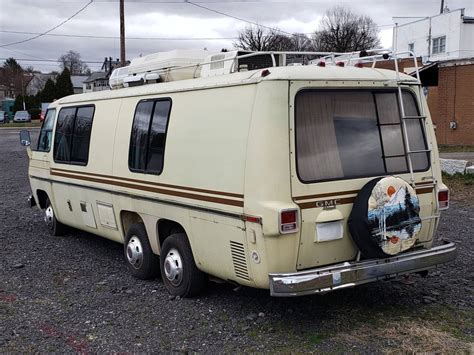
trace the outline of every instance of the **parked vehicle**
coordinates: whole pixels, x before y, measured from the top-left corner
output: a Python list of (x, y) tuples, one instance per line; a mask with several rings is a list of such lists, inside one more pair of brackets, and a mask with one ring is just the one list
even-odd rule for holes
[[(433, 244), (440, 214), (449, 204), (449, 191), (442, 181), (435, 134), (419, 79), (394, 71), (351, 65), (353, 55), (331, 54), (314, 65), (285, 66), (287, 53), (229, 53), (213, 55), (188, 72), (179, 66), (181, 80), (172, 80), (165, 62), (154, 68), (159, 83), (65, 97), (50, 104), (35, 150), (30, 151), (29, 176), (33, 195), (30, 201), (44, 212), (46, 224), (52, 235), (60, 235), (68, 225), (124, 244), (124, 255), (130, 272), (139, 279), (153, 278), (160, 272), (170, 294), (186, 297), (197, 295), (204, 288), (209, 277), (240, 285), (269, 289), (272, 296), (295, 296), (329, 291), (415, 272), (423, 272), (454, 259), (457, 250), (453, 243)], [(375, 64), (383, 56), (376, 54), (362, 59)], [(383, 57), (397, 59), (400, 54), (384, 53)], [(22, 132), (22, 144), (29, 145), (30, 139)], [(326, 53), (311, 53), (320, 57)]]
[(28, 111), (17, 111), (14, 116), (13, 122), (29, 122), (31, 121), (31, 117)]
[(0, 124), (3, 124), (8, 123), (8, 116), (7, 112), (4, 111), (0, 111)]

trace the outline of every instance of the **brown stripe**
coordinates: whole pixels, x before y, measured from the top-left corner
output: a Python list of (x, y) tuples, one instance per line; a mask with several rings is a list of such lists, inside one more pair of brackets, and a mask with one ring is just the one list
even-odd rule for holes
[[(323, 198), (328, 197), (335, 197), (335, 198), (341, 195), (343, 195), (358, 194), (360, 190), (351, 190), (347, 191), (340, 192), (326, 193), (320, 194), (301, 196), (300, 196), (292, 198), (296, 201), (311, 199)], [(433, 184), (433, 181), (427, 181), (416, 185), (420, 188), (424, 187), (422, 186)], [(420, 190), (422, 189), (417, 189), (416, 191)], [(427, 189), (425, 189), (421, 191), (425, 191)], [(424, 193), (426, 192), (422, 192), (420, 193)]]
[(94, 176), (112, 179), (132, 182), (154, 186), (164, 187), (185, 190), (204, 193), (219, 195), (238, 198), (244, 198), (244, 195), (226, 192), (216, 191), (197, 188), (180, 186), (160, 183), (150, 182), (142, 180), (112, 176), (99, 174), (82, 172), (78, 171), (61, 169), (51, 169), (51, 171), (65, 172), (68, 173), (79, 174), (89, 176)]
[(426, 188), (422, 188), (416, 189), (416, 193), (419, 194), (423, 194), (430, 193), (432, 192), (434, 188), (432, 187), (428, 187)]
[[(317, 208), (316, 203), (324, 201), (325, 200), (317, 200), (319, 201), (306, 202), (302, 203), (298, 203), (299, 207), (302, 209)], [(355, 197), (350, 197), (338, 199), (338, 201), (337, 205), (350, 204), (354, 203), (356, 197), (354, 196)], [(417, 189), (416, 192), (418, 194), (424, 194), (429, 193), (433, 191), (433, 187), (429, 187), (431, 188), (425, 188)]]
[(134, 184), (123, 182), (100, 179), (100, 178), (80, 176), (78, 175), (73, 175), (52, 171), (51, 175), (64, 177), (74, 179), (82, 180), (92, 182), (96, 182), (108, 185), (112, 185), (150, 192), (163, 194), (180, 197), (203, 201), (216, 203), (235, 206), (243, 207), (243, 201), (239, 201), (227, 199), (219, 198), (188, 193), (177, 191), (166, 190), (148, 186), (142, 186)]
[(330, 197), (336, 197), (342, 195), (358, 194), (359, 190), (352, 190), (350, 191), (336, 192), (319, 194), (302, 196), (294, 197), (294, 200), (297, 201), (302, 200), (319, 198)]

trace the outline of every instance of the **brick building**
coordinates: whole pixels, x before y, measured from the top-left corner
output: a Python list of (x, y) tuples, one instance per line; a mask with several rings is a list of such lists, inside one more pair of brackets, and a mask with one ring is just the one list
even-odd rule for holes
[(427, 83), (438, 84), (435, 86), (429, 86), (428, 95), (428, 103), (433, 121), (436, 126), (436, 133), (438, 144), (455, 145), (474, 145), (474, 58), (462, 59), (439, 62), (422, 71), (422, 82)]

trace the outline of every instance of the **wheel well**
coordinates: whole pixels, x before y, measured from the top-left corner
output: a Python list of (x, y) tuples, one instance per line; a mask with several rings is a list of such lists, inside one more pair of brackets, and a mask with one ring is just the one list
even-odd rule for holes
[(127, 211), (121, 211), (120, 216), (122, 226), (124, 235), (124, 239), (128, 230), (132, 224), (141, 223), (143, 223), (143, 221), (139, 214), (135, 212)]
[(43, 190), (37, 190), (36, 192), (38, 200), (39, 201), (37, 201), (40, 208), (42, 209), (46, 208), (46, 203), (48, 199), (48, 197), (47, 193)]
[(160, 219), (158, 222), (157, 227), (160, 246), (162, 246), (165, 239), (172, 234), (177, 233), (185, 232), (184, 228), (178, 223), (170, 220), (164, 219)]

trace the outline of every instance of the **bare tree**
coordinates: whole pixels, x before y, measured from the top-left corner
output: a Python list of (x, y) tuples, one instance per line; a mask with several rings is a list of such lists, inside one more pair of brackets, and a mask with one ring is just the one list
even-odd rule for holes
[(88, 68), (86, 64), (81, 60), (81, 55), (77, 52), (71, 50), (66, 53), (62, 55), (58, 58), (58, 62), (62, 70), (67, 68), (72, 75), (77, 75), (84, 74), (88, 72)]
[(283, 36), (279, 34), (277, 29), (271, 30), (267, 30), (261, 27), (257, 26), (248, 26), (243, 30), (239, 33), (237, 41), (234, 43), (234, 47), (245, 50), (254, 51), (267, 51), (280, 50), (282, 43), (282, 38)]
[(320, 30), (316, 31), (313, 37), (314, 45), (317, 51), (332, 51), (339, 52), (358, 51), (367, 49), (380, 47), (380, 41), (378, 37), (379, 31), (374, 21), (369, 16), (356, 14), (349, 9), (340, 6), (336, 6), (326, 12), (320, 23)]
[(286, 35), (277, 30), (279, 29), (268, 30), (258, 26), (248, 26), (239, 33), (238, 40), (234, 43), (234, 47), (246, 50), (255, 51), (307, 51), (312, 49), (312, 43), (310, 38), (304, 34), (297, 33), (292, 35)]

